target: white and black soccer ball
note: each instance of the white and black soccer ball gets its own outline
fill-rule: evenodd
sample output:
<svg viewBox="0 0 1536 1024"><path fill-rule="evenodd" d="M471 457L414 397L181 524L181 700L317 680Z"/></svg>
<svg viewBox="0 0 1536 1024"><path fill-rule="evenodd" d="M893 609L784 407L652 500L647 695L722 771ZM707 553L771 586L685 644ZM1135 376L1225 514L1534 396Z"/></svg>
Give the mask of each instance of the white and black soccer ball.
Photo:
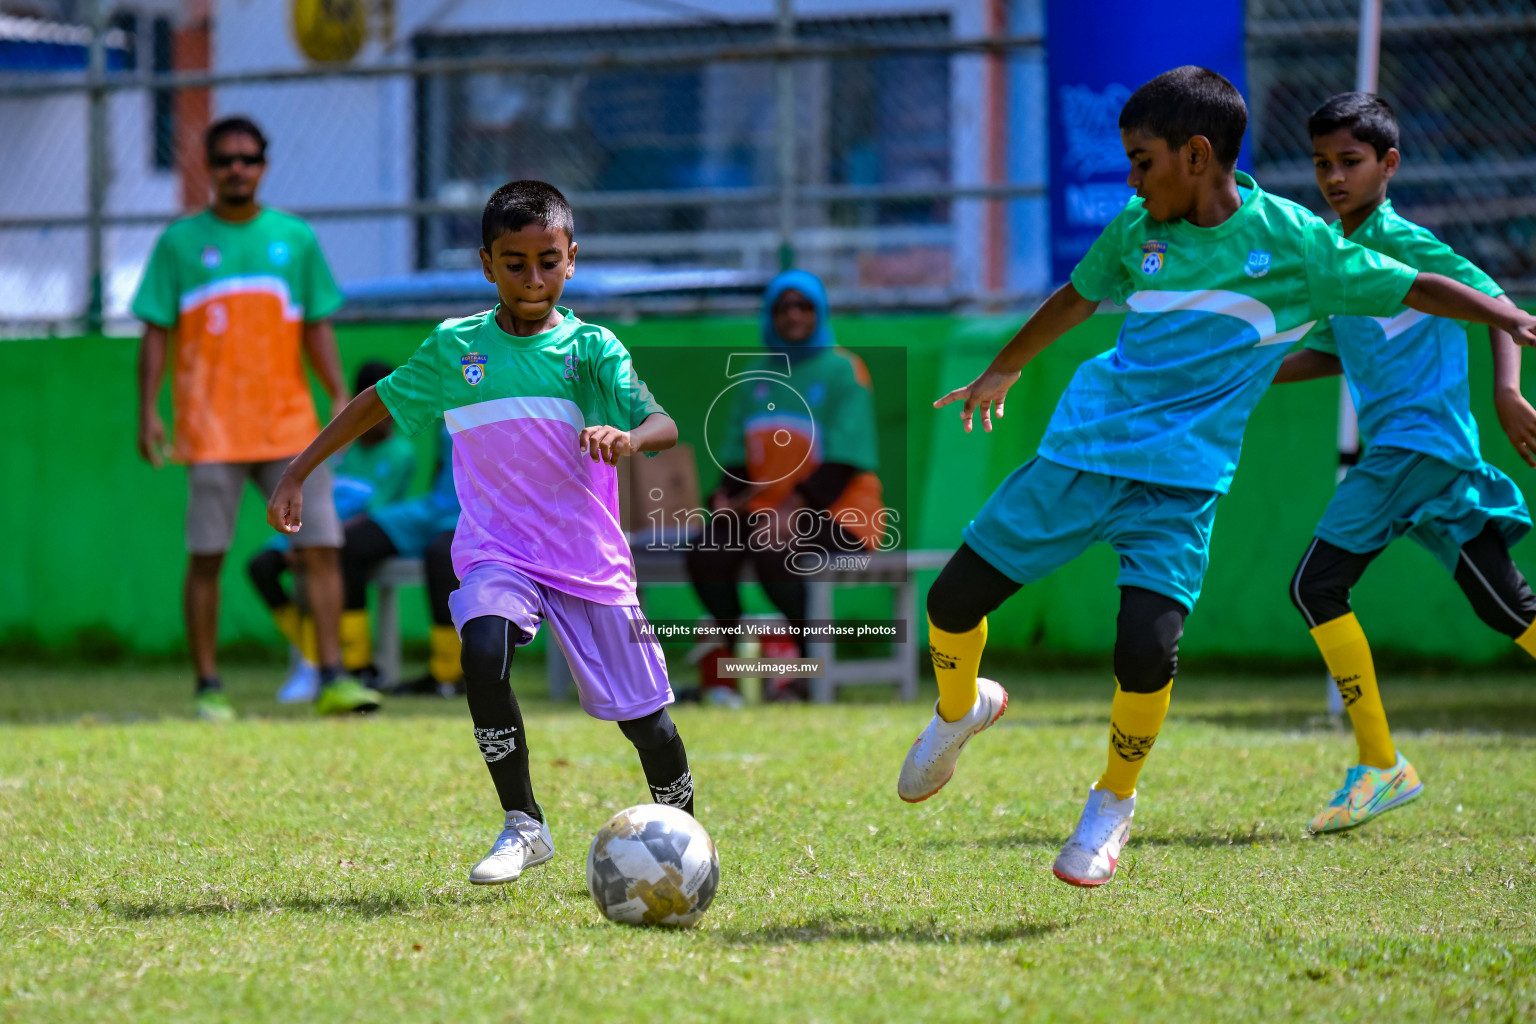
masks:
<svg viewBox="0 0 1536 1024"><path fill-rule="evenodd" d="M689 927L696 923L712 902L719 882L719 862L715 845L701 825L687 811L660 804L645 804L626 809L613 816L596 834L588 854L587 878L590 891L600 911L611 921L635 925Z"/></svg>

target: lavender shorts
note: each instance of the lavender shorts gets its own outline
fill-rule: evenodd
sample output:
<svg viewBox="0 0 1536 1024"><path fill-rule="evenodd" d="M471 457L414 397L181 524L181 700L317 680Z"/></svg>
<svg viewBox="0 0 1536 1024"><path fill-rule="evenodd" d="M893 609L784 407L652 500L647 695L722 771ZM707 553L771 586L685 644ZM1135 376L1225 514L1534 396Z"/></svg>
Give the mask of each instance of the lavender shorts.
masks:
<svg viewBox="0 0 1536 1024"><path fill-rule="evenodd" d="M636 642L634 624L646 621L638 605L606 605L576 597L534 581L512 567L494 563L482 563L471 568L448 601L455 626L461 633L467 621L492 614L512 621L530 640L546 620L571 669L583 709L593 718L608 721L628 721L653 713L674 701L661 648L655 641Z"/></svg>

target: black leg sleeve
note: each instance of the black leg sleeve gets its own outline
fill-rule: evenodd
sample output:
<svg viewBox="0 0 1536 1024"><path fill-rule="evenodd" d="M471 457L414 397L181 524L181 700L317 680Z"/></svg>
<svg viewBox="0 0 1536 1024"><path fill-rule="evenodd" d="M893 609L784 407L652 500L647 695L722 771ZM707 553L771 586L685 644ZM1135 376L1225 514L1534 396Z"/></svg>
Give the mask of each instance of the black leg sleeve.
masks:
<svg viewBox="0 0 1536 1024"><path fill-rule="evenodd" d="M1350 552L1319 538L1313 538L1300 562L1291 582L1290 595L1293 603L1302 614L1310 629L1350 613L1350 593L1369 565L1385 548L1362 554Z"/></svg>
<svg viewBox="0 0 1536 1024"><path fill-rule="evenodd" d="M1187 611L1182 603L1165 595L1139 587L1126 586L1121 588L1121 604L1117 622L1117 635L1113 658L1115 677L1123 691L1138 693L1154 693L1164 688L1177 673L1177 652Z"/></svg>
<svg viewBox="0 0 1536 1024"><path fill-rule="evenodd" d="M497 616L485 616L470 620L463 628L461 661L469 708L473 720L475 737L488 768L504 810L519 810L540 821L542 816L533 794L523 720L518 703L510 687L509 674L514 650L522 637L521 630L507 619Z"/></svg>
<svg viewBox="0 0 1536 1024"><path fill-rule="evenodd" d="M654 802L679 808L693 815L694 807L694 786L683 742L666 710L662 709L641 718L617 723L620 729L636 748Z"/></svg>
<svg viewBox="0 0 1536 1024"><path fill-rule="evenodd" d="M1526 580L1511 559L1502 533L1495 524L1489 523L1481 533L1463 545L1454 578L1466 595L1479 618L1492 629L1514 638L1520 637L1536 619L1536 600Z"/></svg>
<svg viewBox="0 0 1536 1024"><path fill-rule="evenodd" d="M344 609L358 610L367 608L367 586L372 574L382 561L397 554L397 549L383 529L371 519L363 518L352 523L346 527L341 555L344 590Z"/></svg>
<svg viewBox="0 0 1536 1024"><path fill-rule="evenodd" d="M247 563L247 571L255 589L269 609L276 610L292 604L292 599L283 586L282 576L288 569L287 552L264 548Z"/></svg>
<svg viewBox="0 0 1536 1024"><path fill-rule="evenodd" d="M455 531L442 531L428 545L424 554L426 584L432 621L436 625L452 625L452 618L449 606L449 596L460 586L452 565L452 545Z"/></svg>
<svg viewBox="0 0 1536 1024"><path fill-rule="evenodd" d="M941 572L928 594L927 613L934 625L949 633L962 633L971 631L989 614L1020 589L1022 585L1010 579L967 545L962 544Z"/></svg>

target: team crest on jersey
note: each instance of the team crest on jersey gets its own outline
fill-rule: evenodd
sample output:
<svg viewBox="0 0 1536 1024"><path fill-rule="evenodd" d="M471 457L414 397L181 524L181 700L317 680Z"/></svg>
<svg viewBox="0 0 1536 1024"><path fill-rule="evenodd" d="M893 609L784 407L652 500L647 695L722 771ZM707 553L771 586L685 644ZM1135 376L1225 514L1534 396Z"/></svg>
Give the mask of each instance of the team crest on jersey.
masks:
<svg viewBox="0 0 1536 1024"><path fill-rule="evenodd" d="M1271 255L1268 251L1256 250L1250 250L1244 270L1247 275L1253 278L1260 278L1269 272L1271 261Z"/></svg>
<svg viewBox="0 0 1536 1024"><path fill-rule="evenodd" d="M565 365L564 380L579 381L579 357L575 354L565 356Z"/></svg>
<svg viewBox="0 0 1536 1024"><path fill-rule="evenodd" d="M218 267L221 262L221 255L218 249L214 246L205 246L202 251L201 256L201 261L205 268L212 270Z"/></svg>
<svg viewBox="0 0 1536 1024"><path fill-rule="evenodd" d="M472 352L461 358L461 371L466 382L472 386L477 386L483 381L485 373L484 368L486 361L486 357L476 352Z"/></svg>
<svg viewBox="0 0 1536 1024"><path fill-rule="evenodd" d="M1151 275L1155 274L1162 269L1167 248L1166 244L1156 240L1147 240L1141 247L1143 254L1141 269L1144 274Z"/></svg>
<svg viewBox="0 0 1536 1024"><path fill-rule="evenodd" d="M269 244L267 252L269 261L272 265L279 267L285 266L289 262L290 254L288 246L283 241L274 241Z"/></svg>

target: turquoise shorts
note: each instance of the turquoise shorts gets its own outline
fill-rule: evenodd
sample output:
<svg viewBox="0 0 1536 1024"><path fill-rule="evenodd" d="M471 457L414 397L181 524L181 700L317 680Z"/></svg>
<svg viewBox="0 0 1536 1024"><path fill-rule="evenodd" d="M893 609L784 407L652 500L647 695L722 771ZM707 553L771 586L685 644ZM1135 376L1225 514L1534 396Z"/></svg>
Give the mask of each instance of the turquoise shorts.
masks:
<svg viewBox="0 0 1536 1024"><path fill-rule="evenodd" d="M1006 576L1023 585L1038 581L1079 556L1094 542L1109 543L1121 561L1117 585L1143 588L1173 598L1192 610L1198 599L1209 559L1209 545L1218 492L1160 485L1071 468L1037 456L1007 478L962 533L967 544Z"/></svg>
<svg viewBox="0 0 1536 1024"><path fill-rule="evenodd" d="M1511 547L1531 529L1531 518L1518 486L1503 472L1483 462L1470 471L1428 454L1392 447L1370 448L1339 485L1316 530L1317 537L1355 554L1375 552L1405 534L1425 548L1449 571L1455 573L1463 544L1480 534L1489 523L1496 524Z"/></svg>
<svg viewBox="0 0 1536 1024"><path fill-rule="evenodd" d="M434 537L443 531L455 529L459 515L458 505L446 506L429 492L417 497L389 504L369 512L369 517L383 530L402 557L420 557Z"/></svg>

